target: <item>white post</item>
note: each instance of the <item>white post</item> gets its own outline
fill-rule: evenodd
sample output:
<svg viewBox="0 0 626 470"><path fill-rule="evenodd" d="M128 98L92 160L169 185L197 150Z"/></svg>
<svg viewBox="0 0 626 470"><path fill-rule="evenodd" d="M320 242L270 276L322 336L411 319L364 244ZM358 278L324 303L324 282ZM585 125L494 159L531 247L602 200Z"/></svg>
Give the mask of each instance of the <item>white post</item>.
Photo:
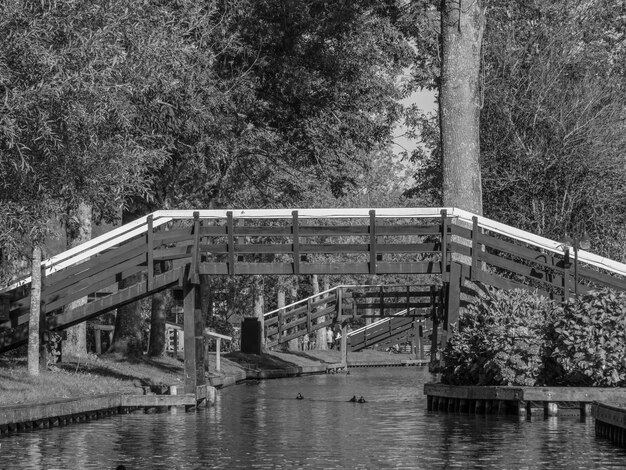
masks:
<svg viewBox="0 0 626 470"><path fill-rule="evenodd" d="M347 370L347 351L348 347L347 336L347 324L343 323L341 327L341 350L342 364Z"/></svg>
<svg viewBox="0 0 626 470"><path fill-rule="evenodd" d="M221 338L217 336L216 347L216 372L220 372L221 367L220 360L221 342Z"/></svg>

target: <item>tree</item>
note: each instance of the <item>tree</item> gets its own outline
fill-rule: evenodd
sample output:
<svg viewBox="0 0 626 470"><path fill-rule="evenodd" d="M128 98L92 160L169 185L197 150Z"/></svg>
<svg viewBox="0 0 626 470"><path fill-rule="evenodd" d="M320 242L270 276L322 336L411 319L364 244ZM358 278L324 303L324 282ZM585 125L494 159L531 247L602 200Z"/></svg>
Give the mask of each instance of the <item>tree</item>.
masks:
<svg viewBox="0 0 626 470"><path fill-rule="evenodd" d="M443 205L457 207L482 215L482 192L480 162L480 147L479 130L481 99L481 89L480 76L482 39L485 25L485 2L481 0L473 0L467 3L460 0L441 0L441 35L442 55L441 82L439 95L443 182Z"/></svg>
<svg viewBox="0 0 626 470"><path fill-rule="evenodd" d="M561 0L554 2L492 1L485 39L485 96L481 127L486 214L497 219L557 240L567 234L589 232L594 250L615 258L621 257L626 196L623 185L624 178L623 153L626 143L624 66L626 53L622 19L623 3L610 0L592 0L581 2Z"/></svg>
<svg viewBox="0 0 626 470"><path fill-rule="evenodd" d="M40 357L40 333L41 291L42 282L41 281L41 265L42 251L39 245L35 244L32 251L31 288L30 310L29 317L28 352L28 371L29 375L35 376L39 375Z"/></svg>
<svg viewBox="0 0 626 470"><path fill-rule="evenodd" d="M74 217L68 219L66 223L67 239L67 248L69 249L79 245L91 239L92 206L83 202L79 204L77 210L71 215ZM87 355L86 328L86 321L66 329L67 338L63 344L63 352L68 356L79 357ZM71 310L87 303L87 298L84 297L69 303L66 307L67 310Z"/></svg>
<svg viewBox="0 0 626 470"><path fill-rule="evenodd" d="M164 355L166 350L166 340L165 336L166 332L167 308L172 306L172 297L168 291L160 291L151 295L151 313L148 351L148 355L152 357L159 357ZM155 274L159 274L165 270L163 266L165 262L160 262L155 267Z"/></svg>
<svg viewBox="0 0 626 470"><path fill-rule="evenodd" d="M132 117L137 113L128 98L140 80L137 76L129 78L132 67L119 67L125 56L123 37L129 14L125 2L112 2L100 5L62 1L55 3L54 8L35 2L10 2L3 5L0 23L1 48L0 85L6 98L0 106L0 123L1 146L8 165L0 171L4 188L13 187L14 191L2 193L4 204L16 207L37 198L46 201L44 224L55 217L65 223L68 236L68 247L89 240L92 212L99 218L112 219L127 196L144 192L146 167L158 163L165 155L159 148L146 148L144 138L132 127ZM70 338L76 338L65 349L76 354L85 353L84 324L75 336L70 329Z"/></svg>

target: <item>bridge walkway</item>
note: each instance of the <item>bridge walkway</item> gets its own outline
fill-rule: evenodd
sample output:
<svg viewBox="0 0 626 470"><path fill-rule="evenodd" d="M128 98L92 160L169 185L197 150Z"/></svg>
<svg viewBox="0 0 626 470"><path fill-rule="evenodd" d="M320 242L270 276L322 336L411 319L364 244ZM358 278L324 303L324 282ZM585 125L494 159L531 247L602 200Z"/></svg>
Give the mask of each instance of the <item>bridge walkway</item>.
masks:
<svg viewBox="0 0 626 470"><path fill-rule="evenodd" d="M444 310L433 326L433 338L444 344L450 325L456 323L463 298L461 292L470 284L482 284L504 289L517 288L535 290L552 298L563 299L599 286L626 289L626 265L556 241L551 240L454 208L337 209L157 211L44 261L42 265L42 319L39 332L44 340L48 331L58 331L162 290L174 287L183 288L184 303L186 392L190 394L204 379L200 365L203 359L202 313L196 305L196 294L202 275L263 275L356 274L375 276L394 274L409 276L417 283L442 285L445 290ZM26 343L29 319L31 280L26 277L0 289L0 353ZM85 297L88 303L71 309L71 303ZM314 315L326 315L321 307Z"/></svg>

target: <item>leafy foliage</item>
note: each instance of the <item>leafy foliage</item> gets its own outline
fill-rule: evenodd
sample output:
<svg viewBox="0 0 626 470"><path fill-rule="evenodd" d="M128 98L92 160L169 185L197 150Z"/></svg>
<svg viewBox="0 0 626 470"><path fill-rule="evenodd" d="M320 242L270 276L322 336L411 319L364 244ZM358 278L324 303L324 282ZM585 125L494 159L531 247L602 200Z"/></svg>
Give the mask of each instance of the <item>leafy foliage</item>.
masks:
<svg viewBox="0 0 626 470"><path fill-rule="evenodd" d="M489 216L506 223L513 222L519 227L556 239L568 232L589 232L595 247L614 257L622 253L619 244L605 243L623 226L622 213L625 205L623 151L626 141L624 88L626 84L623 71L626 55L626 39L623 28L623 3L611 0L589 0L584 2L561 0L554 2L509 0L491 2L485 42L485 64L484 105L481 115L481 139L485 210ZM518 208L513 215L507 210L511 207Z"/></svg>
<svg viewBox="0 0 626 470"><path fill-rule="evenodd" d="M553 313L553 304L543 297L521 290L506 291L500 290L489 290L486 296L480 298L463 312L459 320L460 330L455 332L443 352L444 366L442 378L443 383L470 385L537 385L541 383L545 353L545 343L548 322Z"/></svg>
<svg viewBox="0 0 626 470"><path fill-rule="evenodd" d="M556 366L557 381L564 385L595 386L626 386L626 292L617 293L608 288L588 293L576 299L572 299L557 309L551 335L551 356Z"/></svg>
<svg viewBox="0 0 626 470"><path fill-rule="evenodd" d="M518 385L595 386L626 386L626 293L605 288L568 301L560 306L542 297L522 290L504 291L491 291L460 316L461 331L456 331L443 353L445 363L442 381L453 384L476 385Z"/></svg>
<svg viewBox="0 0 626 470"><path fill-rule="evenodd" d="M623 152L626 136L624 113L626 48L623 2L614 0L561 0L549 2L538 0L492 0L487 4L487 17L483 48L484 52L480 138L484 212L486 216L558 240L568 232L589 233L595 251L616 259L623 258L625 205ZM437 117L418 116L413 118L412 126L419 129L424 145L414 152L412 160L416 163L415 194L431 194L435 202L439 203L442 171Z"/></svg>

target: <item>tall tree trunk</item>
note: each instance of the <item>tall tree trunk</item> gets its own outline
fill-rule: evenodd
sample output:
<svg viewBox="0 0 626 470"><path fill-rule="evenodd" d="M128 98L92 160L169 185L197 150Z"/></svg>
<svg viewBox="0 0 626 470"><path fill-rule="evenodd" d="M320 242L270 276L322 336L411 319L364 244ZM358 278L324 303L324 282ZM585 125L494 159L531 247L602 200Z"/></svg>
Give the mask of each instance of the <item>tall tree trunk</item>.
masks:
<svg viewBox="0 0 626 470"><path fill-rule="evenodd" d="M286 303L286 294L284 285L279 281L277 285L277 308L281 309L285 307ZM282 338L278 338L279 342ZM284 348L284 345L280 346Z"/></svg>
<svg viewBox="0 0 626 470"><path fill-rule="evenodd" d="M142 313L142 301L137 301L118 308L115 320L115 329L112 343L107 353L119 353L125 356L140 356L143 352ZM120 282L119 288L121 289L134 285L142 280L142 274L140 273L128 277Z"/></svg>
<svg viewBox="0 0 626 470"><path fill-rule="evenodd" d="M259 320L262 334L261 333L262 350L265 350L264 318L263 314L264 312L264 299L263 284L263 280L262 276L254 276L254 283L253 281L254 289L254 305L253 303L254 316Z"/></svg>
<svg viewBox="0 0 626 470"><path fill-rule="evenodd" d="M91 240L92 226L92 209L91 205L81 202L76 210L72 215L72 219L68 222L66 227L67 247L69 249ZM62 347L64 356L77 357L82 357L87 354L86 337L86 320L76 325L67 329L67 338L64 342ZM72 302L65 306L66 310L71 310L87 303L87 296Z"/></svg>
<svg viewBox="0 0 626 470"><path fill-rule="evenodd" d="M326 330L327 329L323 328L316 331L316 349L321 350L327 350L326 334ZM312 287L313 291L313 295L317 295L320 293L319 282L319 276L315 273L311 278ZM322 323L324 321L324 317L319 317L315 323L318 324ZM318 300L317 298L313 300Z"/></svg>
<svg viewBox="0 0 626 470"><path fill-rule="evenodd" d="M485 22L484 0L442 0L441 6L442 62L440 93L440 120L443 157L443 205L457 207L482 215L482 194L480 164L479 122L481 102L480 68L481 64L481 48Z"/></svg>
<svg viewBox="0 0 626 470"><path fill-rule="evenodd" d="M40 246L34 244L32 252L31 279L31 295L29 321L28 350L28 374L32 376L37 376L40 372L40 323L41 301L41 264L42 258Z"/></svg>
<svg viewBox="0 0 626 470"><path fill-rule="evenodd" d="M151 311L150 332L148 350L148 356L153 357L160 357L165 355L166 347L166 337L165 339L166 328L167 308L171 303L171 294L169 290L163 290L152 295L151 300ZM157 263L155 267L155 274L161 274L164 270L163 263Z"/></svg>
<svg viewBox="0 0 626 470"><path fill-rule="evenodd" d="M300 299L297 298L298 286L297 282L298 277L294 277L291 285L290 292L291 303L295 302ZM298 344L300 338L296 338L289 341L289 349L293 351L299 350Z"/></svg>
<svg viewBox="0 0 626 470"><path fill-rule="evenodd" d="M107 353L119 353L126 356L137 356L143 354L142 315L142 301L137 301L121 307L117 309L114 334L112 343ZM138 273L121 280L118 285L120 289L133 285L141 281L143 274ZM128 223L136 219L138 215L135 213L123 213L122 224Z"/></svg>

